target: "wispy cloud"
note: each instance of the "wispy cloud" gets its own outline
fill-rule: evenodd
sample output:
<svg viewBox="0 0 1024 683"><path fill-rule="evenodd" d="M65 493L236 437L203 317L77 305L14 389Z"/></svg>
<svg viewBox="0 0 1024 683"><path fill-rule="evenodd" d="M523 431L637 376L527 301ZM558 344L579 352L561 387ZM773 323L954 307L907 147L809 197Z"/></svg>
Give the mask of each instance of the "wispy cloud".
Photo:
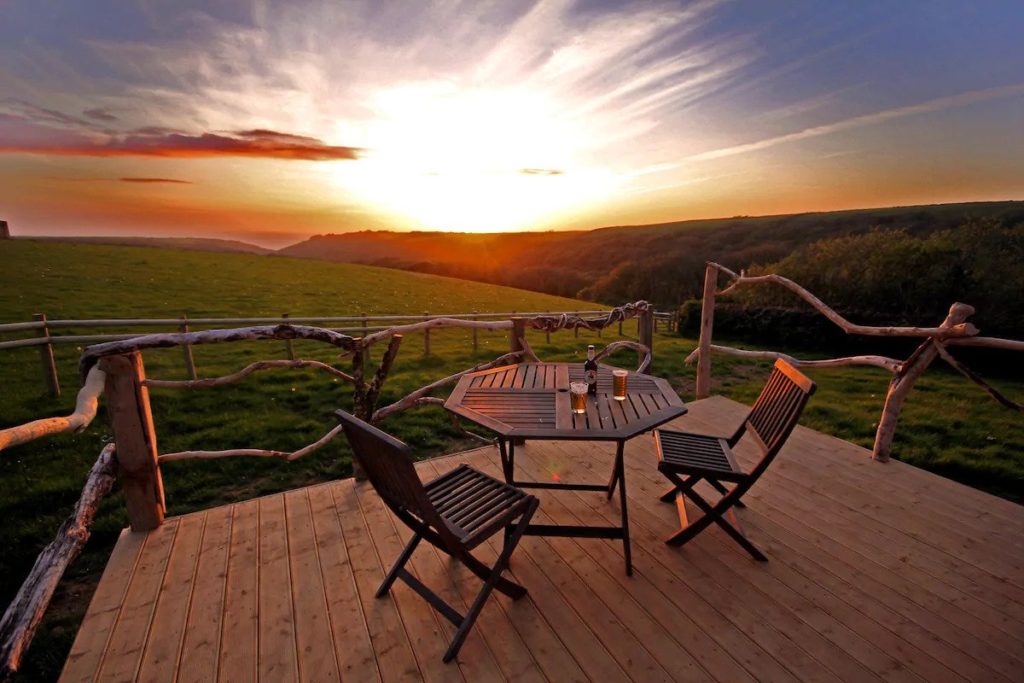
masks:
<svg viewBox="0 0 1024 683"><path fill-rule="evenodd" d="M1024 82L999 87L970 91L951 96L936 98L918 104L893 108L808 128L792 133L772 137L753 142L716 149L689 156L685 161L703 161L759 151L787 143L830 134L851 129L882 123L900 118L958 107L984 101L1024 94Z"/></svg>

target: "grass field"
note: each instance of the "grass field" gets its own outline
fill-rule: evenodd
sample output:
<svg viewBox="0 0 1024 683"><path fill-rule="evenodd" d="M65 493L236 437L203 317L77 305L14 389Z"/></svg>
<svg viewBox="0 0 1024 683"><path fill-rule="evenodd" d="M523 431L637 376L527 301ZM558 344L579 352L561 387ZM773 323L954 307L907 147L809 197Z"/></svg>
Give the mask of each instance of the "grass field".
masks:
<svg viewBox="0 0 1024 683"><path fill-rule="evenodd" d="M591 304L507 288L398 271L284 258L96 245L50 244L0 241L0 322L27 320L36 311L57 318L245 315L395 313L592 308ZM263 373L228 387L198 391L153 390L152 399L160 452L252 446L292 450L313 440L332 426L331 411L350 405L349 388L313 371L280 370ZM895 452L900 458L1020 501L1024 479L1024 421L957 376L937 368L928 372L910 397L898 431ZM85 474L110 435L103 413L83 435L57 437L0 453L0 603L5 606L79 495ZM170 463L162 467L170 515L351 474L349 453L339 441L295 463L249 459ZM88 549L71 569L30 652L22 680L55 679L116 535L126 523L123 501L117 493L102 505ZM820 385L802 423L870 447L889 376L869 368L811 372ZM43 394L37 349L0 351L0 427L71 411L79 350L72 346L57 346L64 396L56 402ZM509 345L503 333L480 333L480 351L473 355L467 331L433 332L431 357L422 356L422 335L408 337L380 401L382 405L435 378L504 353ZM425 407L391 418L382 426L408 442L424 457L467 447L440 409ZM200 376L213 376L236 370L255 359L284 357L282 342L195 347ZM745 402L753 401L769 366L715 357L715 391ZM656 373L670 379L684 399L693 398L692 371L681 362L695 342L670 335L656 336ZM587 343L605 343L615 334L612 328L601 341L591 334L556 333L548 345L539 333L530 338L540 356L547 359L581 359ZM150 377L184 378L180 349L147 352L145 360ZM332 350L314 343L296 342L298 356L333 361ZM1012 397L1024 395L1024 383L999 383ZM631 367L635 357L625 352L618 361ZM635 336L635 324L626 323L625 333Z"/></svg>

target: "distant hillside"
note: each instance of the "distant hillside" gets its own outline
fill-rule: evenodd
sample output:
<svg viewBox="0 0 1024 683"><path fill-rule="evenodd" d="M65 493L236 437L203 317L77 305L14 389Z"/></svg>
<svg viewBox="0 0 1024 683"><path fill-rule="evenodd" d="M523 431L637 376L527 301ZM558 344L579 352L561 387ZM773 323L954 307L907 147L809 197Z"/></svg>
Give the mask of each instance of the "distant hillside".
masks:
<svg viewBox="0 0 1024 683"><path fill-rule="evenodd" d="M1024 202L1007 201L855 210L768 216L693 220L651 225L610 227L578 232L473 234L438 232L393 232L381 231L320 235L277 252L284 255L369 264L441 274L611 303L643 297L662 305L675 305L699 292L705 260L718 260L736 269L778 261L799 248L822 239L864 233L876 228L902 229L917 237L956 227L971 219L990 218L1010 224L1024 222Z"/></svg>
<svg viewBox="0 0 1024 683"><path fill-rule="evenodd" d="M95 244L183 249L198 251L260 254L273 254L273 250L236 240L188 237L184 238L172 238L121 236L54 236L50 237L18 237L19 240Z"/></svg>

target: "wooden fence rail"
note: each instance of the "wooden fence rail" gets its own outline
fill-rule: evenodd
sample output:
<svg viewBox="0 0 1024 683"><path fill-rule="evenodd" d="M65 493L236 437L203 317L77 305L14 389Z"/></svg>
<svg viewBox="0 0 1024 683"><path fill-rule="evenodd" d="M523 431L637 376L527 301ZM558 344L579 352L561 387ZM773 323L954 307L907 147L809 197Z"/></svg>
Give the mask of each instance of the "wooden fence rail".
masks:
<svg viewBox="0 0 1024 683"><path fill-rule="evenodd" d="M92 344L102 342L121 341L138 337L139 333L125 332L81 334L54 334L55 330L102 328L166 328L184 332L210 327L221 328L231 325L307 325L311 324L331 325L330 329L336 332L364 337L371 333L384 332L396 323L414 323L439 318L485 322L516 317L555 316L561 315L592 316L604 314L607 310L594 309L556 312L484 312L410 315L406 314L366 314L338 316L291 316L286 312L279 317L190 317L185 314L178 318L94 319L63 319L49 320L45 314L36 314L32 322L0 323L0 336L23 332L35 332L33 336L12 339L0 340L0 350L33 347L40 348L43 385L52 397L60 397L60 384L52 347L63 344ZM191 345L182 346L183 359L190 379L198 377ZM675 313L655 312L653 316L655 330L662 324L667 332L675 323ZM424 334L424 356L430 356L430 329L425 329ZM286 340L287 358L294 359L295 355L291 340ZM478 329L473 329L473 350L478 350Z"/></svg>
<svg viewBox="0 0 1024 683"><path fill-rule="evenodd" d="M698 347L687 357L686 363L697 361L696 380L696 399L707 398L711 392L711 356L712 352L751 358L782 358L799 367L876 366L893 373L875 436L872 458L882 461L889 460L898 419L905 401L914 384L935 358L940 357L969 380L979 385L1003 406L1024 412L1024 405L1008 398L950 355L949 346L969 346L1024 351L1024 341L976 336L979 330L967 320L976 310L964 303L953 303L945 320L936 327L884 326L869 326L852 323L800 285L778 274L751 276L735 272L717 263L707 262L705 274L700 332ZM925 339L905 361L876 355L865 355L823 360L801 360L779 352L746 350L712 344L715 297L726 295L739 287L759 284L774 284L790 290L848 334L882 337L916 337ZM718 290L719 274L725 274L730 280L728 287Z"/></svg>

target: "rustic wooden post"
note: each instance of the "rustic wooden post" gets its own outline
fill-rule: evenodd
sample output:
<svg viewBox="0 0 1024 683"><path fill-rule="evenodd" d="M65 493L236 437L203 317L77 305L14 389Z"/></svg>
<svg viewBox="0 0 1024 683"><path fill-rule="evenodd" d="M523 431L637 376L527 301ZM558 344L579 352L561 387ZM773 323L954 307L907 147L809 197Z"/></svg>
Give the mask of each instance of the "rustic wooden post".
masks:
<svg viewBox="0 0 1024 683"><path fill-rule="evenodd" d="M547 344L550 344L550 331L547 327L545 330L545 340ZM547 311L548 314L550 314L550 311Z"/></svg>
<svg viewBox="0 0 1024 683"><path fill-rule="evenodd" d="M574 326L574 338L578 338L579 334L579 326L577 325L578 326Z"/></svg>
<svg viewBox="0 0 1024 683"><path fill-rule="evenodd" d="M197 374L193 354L192 346L189 344L183 344L182 346L184 359L189 379L193 380L197 379ZM187 322L187 313L181 316L182 322L180 326L180 333L189 333L189 326Z"/></svg>
<svg viewBox="0 0 1024 683"><path fill-rule="evenodd" d="M654 340L654 312L649 308L640 312L638 317L639 323L639 335L638 339L639 343L650 349L651 357L651 363L647 371L650 372L653 365L654 359L653 338ZM643 355L639 354L639 362L643 362Z"/></svg>
<svg viewBox="0 0 1024 683"><path fill-rule="evenodd" d="M52 344L49 340L50 334L47 324L46 325L47 318L45 313L33 314L33 320L43 323L41 328L39 336L47 339L47 343L40 345L40 354L44 380L51 397L59 397L61 392L60 387Z"/></svg>
<svg viewBox="0 0 1024 683"><path fill-rule="evenodd" d="M296 359L292 340L288 338L285 342L286 348L286 355L289 360L294 360ZM289 313L286 312L281 314L281 317L287 321L289 317Z"/></svg>
<svg viewBox="0 0 1024 683"><path fill-rule="evenodd" d="M106 374L105 391L114 437L118 467L127 506L130 524L133 531L144 531L154 529L162 524L165 511L164 491L157 456L157 447L147 387L143 384L145 373L141 352L101 358L99 366Z"/></svg>
<svg viewBox="0 0 1024 683"><path fill-rule="evenodd" d="M362 332L362 338L366 337L368 333L368 318L366 313L361 313L362 318L361 322ZM364 346L360 348L363 355L363 365L368 366L370 359L370 351L369 346Z"/></svg>
<svg viewBox="0 0 1024 683"><path fill-rule="evenodd" d="M916 381L939 354L935 338L928 337L899 368L890 383L882 413L878 425L872 453L873 459L884 462L889 460L898 419L907 396ZM939 328L950 328L965 322L974 312L973 306L955 302L950 308L947 316Z"/></svg>
<svg viewBox="0 0 1024 683"><path fill-rule="evenodd" d="M623 322L621 319L618 324L618 336L621 338L623 335Z"/></svg>
<svg viewBox="0 0 1024 683"><path fill-rule="evenodd" d="M430 329L426 328L424 331L424 356L429 356L431 352L430 347ZM424 311L423 318L424 316L424 320L429 320L429 312Z"/></svg>
<svg viewBox="0 0 1024 683"><path fill-rule="evenodd" d="M474 354L478 351L478 328L474 327L472 329L472 346ZM474 311L474 314L471 319L474 321L478 320L477 311Z"/></svg>
<svg viewBox="0 0 1024 683"><path fill-rule="evenodd" d="M718 276L718 270L710 263L706 263L699 342L699 353L697 365L696 386L696 399L701 399L709 397L711 392L711 343L713 328L714 310Z"/></svg>
<svg viewBox="0 0 1024 683"><path fill-rule="evenodd" d="M517 352L525 350L520 340L525 339L525 319L521 318L513 318L509 342L510 352ZM522 357L519 358L521 363Z"/></svg>
<svg viewBox="0 0 1024 683"><path fill-rule="evenodd" d="M358 338L352 357L353 397L353 414L363 420L369 422L372 416L366 414L365 410L367 387L364 377L364 363L366 359L365 349L362 338ZM357 460L352 458L353 477L358 480L364 480L367 476Z"/></svg>

